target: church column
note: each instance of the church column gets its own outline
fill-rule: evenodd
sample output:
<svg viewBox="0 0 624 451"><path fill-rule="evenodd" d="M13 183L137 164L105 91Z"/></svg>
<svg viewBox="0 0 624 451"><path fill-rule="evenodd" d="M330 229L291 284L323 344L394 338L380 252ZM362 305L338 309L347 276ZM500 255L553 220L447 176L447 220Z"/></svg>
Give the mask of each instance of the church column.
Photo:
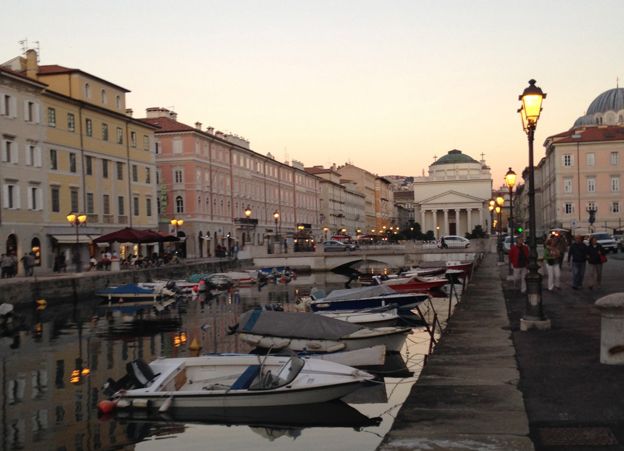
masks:
<svg viewBox="0 0 624 451"><path fill-rule="evenodd" d="M421 230L424 234L426 231L426 222L425 224L426 216L426 211L422 206L421 208L421 224L420 222L421 228Z"/></svg>
<svg viewBox="0 0 624 451"><path fill-rule="evenodd" d="M448 209L444 209L444 229L443 233L444 235L448 235L449 233L449 228L448 213Z"/></svg>
<svg viewBox="0 0 624 451"><path fill-rule="evenodd" d="M455 209L455 213L456 229L456 234L460 236L463 236L462 232L461 234L460 219L460 215L461 209Z"/></svg>
<svg viewBox="0 0 624 451"><path fill-rule="evenodd" d="M482 225L483 230L487 232L487 227L485 227L483 215L483 207L482 205L479 209L479 216L481 227Z"/></svg>
<svg viewBox="0 0 624 451"><path fill-rule="evenodd" d="M435 237L437 240L437 211L436 209L432 209L433 219L432 229Z"/></svg>
<svg viewBox="0 0 624 451"><path fill-rule="evenodd" d="M467 228L468 228L467 232L470 233L471 233L473 229L472 224L472 214L473 210L472 208L468 208L467 211Z"/></svg>

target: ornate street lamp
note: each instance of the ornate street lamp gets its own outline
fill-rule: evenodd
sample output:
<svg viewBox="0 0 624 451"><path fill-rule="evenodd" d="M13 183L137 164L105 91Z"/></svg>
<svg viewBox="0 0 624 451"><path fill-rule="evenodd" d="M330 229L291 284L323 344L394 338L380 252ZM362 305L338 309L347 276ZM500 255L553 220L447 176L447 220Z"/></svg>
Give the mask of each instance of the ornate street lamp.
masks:
<svg viewBox="0 0 624 451"><path fill-rule="evenodd" d="M83 213L76 213L72 212L66 216L69 223L75 227L75 238L76 236L75 245L75 250L74 259L76 267L76 272L81 272L81 258L79 244L79 227L87 223L87 215Z"/></svg>
<svg viewBox="0 0 624 451"><path fill-rule="evenodd" d="M175 218L173 219L171 219L170 223L174 226L175 230L175 235L177 238L178 234L178 228L182 226L184 224L184 220L183 219Z"/></svg>
<svg viewBox="0 0 624 451"><path fill-rule="evenodd" d="M528 86L519 97L522 105L519 111L522 121L523 128L528 137L529 157L529 188L528 192L529 208L529 257L528 272L526 277L527 291L527 298L524 315L520 322L521 330L525 331L535 328L542 330L550 329L550 320L546 318L543 311L541 287L542 277L539 273L536 238L536 225L534 152L533 147L535 130L542 108L542 102L546 95L539 87L535 86L536 81L531 79Z"/></svg>
<svg viewBox="0 0 624 451"><path fill-rule="evenodd" d="M252 211L248 204L248 206L245 208L244 213L245 217L248 219L250 218L252 214Z"/></svg>
<svg viewBox="0 0 624 451"><path fill-rule="evenodd" d="M494 232L495 231L494 226L493 210L494 210L496 202L495 200L491 199L488 204L488 209L490 213L490 225L491 225L490 229L490 233Z"/></svg>
<svg viewBox="0 0 624 451"><path fill-rule="evenodd" d="M510 246L514 246L514 235L513 212L513 189L515 185L516 181L516 174L510 167L508 171L505 176L505 183L509 190L509 221L510 235ZM511 263L511 261L508 257L508 274L510 275L513 273Z"/></svg>
<svg viewBox="0 0 624 451"><path fill-rule="evenodd" d="M274 219L275 223L276 232L276 236L279 236L279 225L280 215L279 210L275 210L273 214Z"/></svg>

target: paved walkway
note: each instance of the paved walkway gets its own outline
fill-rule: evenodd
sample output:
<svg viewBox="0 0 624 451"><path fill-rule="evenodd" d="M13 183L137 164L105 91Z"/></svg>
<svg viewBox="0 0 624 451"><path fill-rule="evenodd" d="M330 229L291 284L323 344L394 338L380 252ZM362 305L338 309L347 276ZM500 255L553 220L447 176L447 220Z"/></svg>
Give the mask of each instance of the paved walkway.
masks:
<svg viewBox="0 0 624 451"><path fill-rule="evenodd" d="M380 446L381 450L470 450L617 451L624 450L624 366L601 365L599 361L600 337L600 315L592 305L598 298L613 292L624 291L624 254L611 255L604 267L603 284L600 290L571 290L569 267L563 266L561 292L543 292L544 311L552 321L552 330L523 332L519 331L519 320L524 310L524 299L507 279L507 266L496 266L495 255L489 254L477 272L463 301L456 310L440 343L400 411L393 427Z"/></svg>

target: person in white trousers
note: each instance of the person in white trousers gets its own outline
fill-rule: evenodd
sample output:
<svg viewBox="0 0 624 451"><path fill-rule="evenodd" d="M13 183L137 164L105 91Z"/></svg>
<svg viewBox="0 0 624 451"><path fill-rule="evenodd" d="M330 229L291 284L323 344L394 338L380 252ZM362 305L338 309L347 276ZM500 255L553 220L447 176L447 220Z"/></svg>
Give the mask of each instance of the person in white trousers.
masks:
<svg viewBox="0 0 624 451"><path fill-rule="evenodd" d="M559 265L560 251L555 240L550 236L544 244L544 255L543 253L548 278L547 282L548 290L553 292L553 289L560 289L560 272L561 270Z"/></svg>

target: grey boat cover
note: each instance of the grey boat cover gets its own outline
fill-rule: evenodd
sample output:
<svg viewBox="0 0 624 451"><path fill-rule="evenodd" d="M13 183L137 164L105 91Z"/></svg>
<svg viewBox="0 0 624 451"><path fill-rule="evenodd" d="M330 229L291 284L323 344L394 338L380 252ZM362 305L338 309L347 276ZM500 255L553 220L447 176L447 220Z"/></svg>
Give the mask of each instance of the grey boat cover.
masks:
<svg viewBox="0 0 624 451"><path fill-rule="evenodd" d="M248 311L242 314L239 320L239 332L277 337L337 340L364 328L365 327L311 313L266 311L257 309Z"/></svg>
<svg viewBox="0 0 624 451"><path fill-rule="evenodd" d="M351 300L360 299L397 294L393 289L386 285L378 285L374 286L369 286L347 289L332 290L323 300Z"/></svg>

